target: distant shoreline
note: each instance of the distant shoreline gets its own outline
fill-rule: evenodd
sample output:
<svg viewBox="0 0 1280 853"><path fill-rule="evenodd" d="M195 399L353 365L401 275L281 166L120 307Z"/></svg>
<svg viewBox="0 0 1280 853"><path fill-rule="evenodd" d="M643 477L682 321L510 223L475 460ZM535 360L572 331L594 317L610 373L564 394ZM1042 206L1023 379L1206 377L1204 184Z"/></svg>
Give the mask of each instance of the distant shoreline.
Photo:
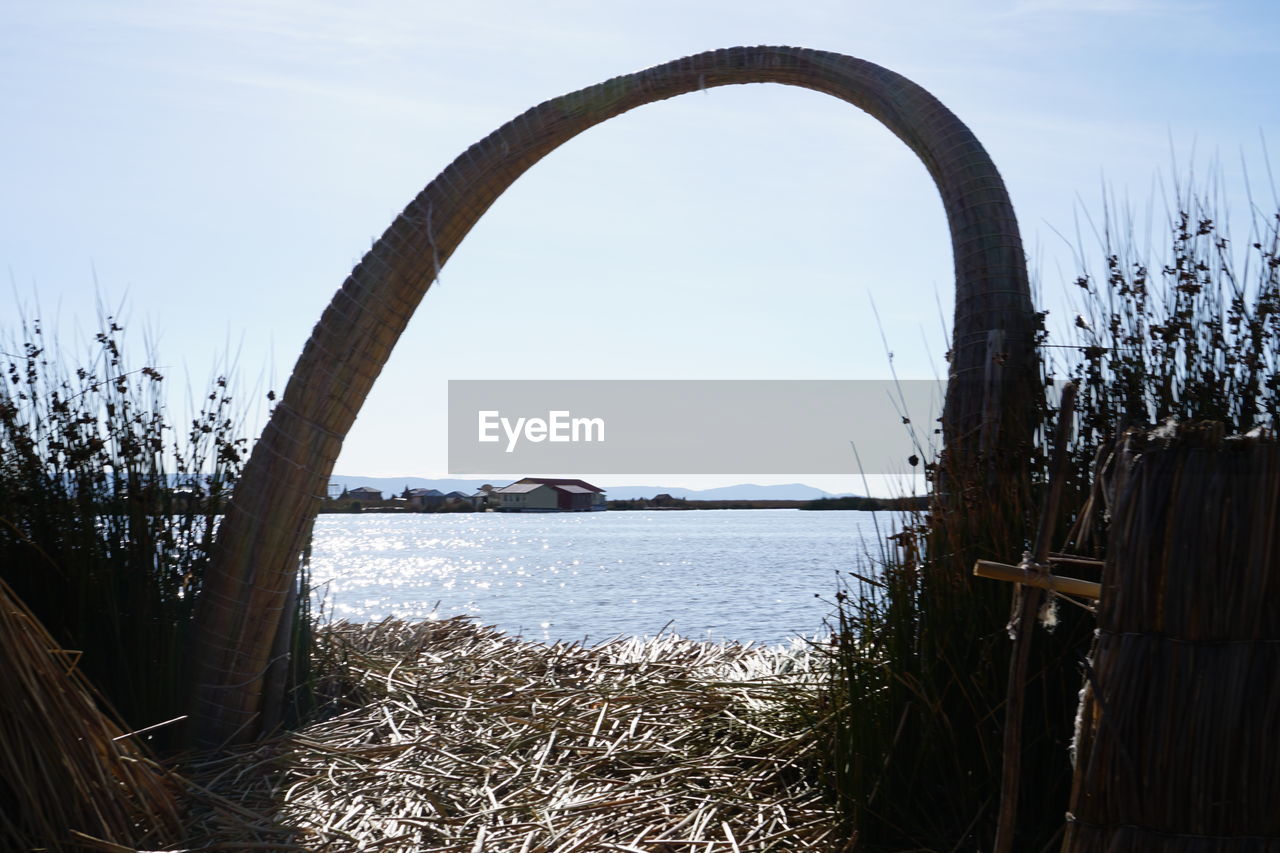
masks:
<svg viewBox="0 0 1280 853"><path fill-rule="evenodd" d="M892 511L921 510L927 508L928 500L927 496L915 496L899 498L879 498L855 496L822 498L811 500L703 500L676 498L666 495L659 495L652 499L610 500L607 504L609 510L620 511L645 510L793 509L808 510L879 510Z"/></svg>
<svg viewBox="0 0 1280 853"><path fill-rule="evenodd" d="M904 511L928 509L928 496L913 496L901 498L837 497L808 500L771 500L767 499L715 500L704 500L677 498L665 494L650 498L609 500L606 507L610 511L677 511L787 509L807 510ZM331 501L324 504L319 511L323 514L442 514L465 513L483 511L452 507L435 510L420 510L388 505L340 503Z"/></svg>
<svg viewBox="0 0 1280 853"><path fill-rule="evenodd" d="M852 491L831 492L799 482L766 485L744 482L733 485L710 488L690 488L674 484L632 485L603 485L609 500L653 499L662 494L692 500L725 501L752 500L773 500L805 502L822 498L856 496ZM334 473L330 478L329 496L336 498L343 488L371 487L389 495L397 495L416 488L433 489L445 494L457 491L471 496L485 485L498 486L518 480L518 475L491 476L485 479L463 478L429 478L409 476L378 477L361 474Z"/></svg>

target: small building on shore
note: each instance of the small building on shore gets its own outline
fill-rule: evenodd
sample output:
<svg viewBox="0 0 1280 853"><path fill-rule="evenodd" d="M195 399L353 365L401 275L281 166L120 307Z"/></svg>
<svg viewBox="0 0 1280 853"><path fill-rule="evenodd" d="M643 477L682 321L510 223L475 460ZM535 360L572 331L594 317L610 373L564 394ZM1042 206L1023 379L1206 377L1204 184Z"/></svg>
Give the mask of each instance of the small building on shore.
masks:
<svg viewBox="0 0 1280 853"><path fill-rule="evenodd" d="M490 491L488 500L490 507L502 512L572 512L601 511L606 508L604 490L582 480L545 478L525 478L515 483Z"/></svg>
<svg viewBox="0 0 1280 853"><path fill-rule="evenodd" d="M423 488L407 489L403 496L408 506L418 510L428 510L435 509L444 503L445 497L439 490Z"/></svg>
<svg viewBox="0 0 1280 853"><path fill-rule="evenodd" d="M346 491L341 497L345 500L358 501L362 503L374 503L381 502L383 498L381 491L371 487L361 486Z"/></svg>

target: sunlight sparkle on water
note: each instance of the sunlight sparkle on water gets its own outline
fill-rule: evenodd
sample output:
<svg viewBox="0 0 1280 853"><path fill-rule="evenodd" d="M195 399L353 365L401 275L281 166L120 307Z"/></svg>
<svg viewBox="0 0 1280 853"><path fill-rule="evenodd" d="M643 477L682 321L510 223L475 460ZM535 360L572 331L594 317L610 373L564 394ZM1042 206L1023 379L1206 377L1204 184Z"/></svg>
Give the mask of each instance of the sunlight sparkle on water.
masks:
<svg viewBox="0 0 1280 853"><path fill-rule="evenodd" d="M670 630L690 636L774 643L820 632L828 612L825 602L837 589L837 572L860 569L872 529L868 513L777 511L700 512L619 512L561 515L329 515L317 520L311 571L327 614L359 622L385 618L434 619L465 613L514 634L530 629L538 640L602 640L617 634L653 635L670 622Z"/></svg>

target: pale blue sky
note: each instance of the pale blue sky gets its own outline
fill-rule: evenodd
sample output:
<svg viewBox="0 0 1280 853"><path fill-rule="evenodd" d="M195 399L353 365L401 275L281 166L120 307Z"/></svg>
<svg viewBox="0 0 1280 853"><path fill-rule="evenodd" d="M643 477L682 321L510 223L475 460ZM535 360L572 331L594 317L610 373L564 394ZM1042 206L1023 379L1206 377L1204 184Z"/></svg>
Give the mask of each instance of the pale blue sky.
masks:
<svg viewBox="0 0 1280 853"><path fill-rule="evenodd" d="M791 44L842 52L888 66L930 90L974 129L1005 176L1050 307L1076 267L1058 231L1074 239L1077 205L1095 212L1103 181L1144 206L1159 173L1169 173L1171 140L1180 158L1218 159L1226 183L1238 188L1241 151L1260 177L1263 133L1275 144L1280 105L1275 93L1280 7L1272 3L1165 0L1004 0L1000 2L476 2L5 2L0 42L0 101L7 124L0 138L0 260L14 284L0 294L0 321L11 330L19 302L58 322L64 341L93 326L95 285L111 303L125 303L132 332L152 331L170 375L203 381L215 359L237 351L242 384L280 389L310 329L352 265L411 198L463 149L527 107L561 93L687 54L737 44ZM835 99L786 86L719 88L640 109L580 136L536 167L494 206L453 258L406 333L348 440L338 470L376 475L444 475L445 382L452 378L867 378L887 375L886 356L869 304L874 297L899 373L924 379L944 372L940 312L950 318L952 273L942 208L921 164L877 122ZM553 364L526 355L533 341L540 353L554 340L586 357Z"/></svg>

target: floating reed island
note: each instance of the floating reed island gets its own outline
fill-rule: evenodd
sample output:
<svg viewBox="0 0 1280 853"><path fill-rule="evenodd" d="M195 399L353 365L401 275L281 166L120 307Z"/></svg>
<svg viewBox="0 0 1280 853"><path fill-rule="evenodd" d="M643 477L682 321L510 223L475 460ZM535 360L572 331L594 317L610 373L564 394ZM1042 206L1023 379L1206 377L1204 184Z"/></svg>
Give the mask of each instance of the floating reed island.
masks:
<svg viewBox="0 0 1280 853"><path fill-rule="evenodd" d="M838 849L834 819L815 774L818 747L802 697L817 695L822 653L805 646L786 648L692 641L681 637L618 638L593 646L526 642L461 617L428 623L336 624L325 630L319 644L320 684L334 699L331 716L187 770L204 795L193 821L204 842L226 849L429 851L521 851L797 851Z"/></svg>

